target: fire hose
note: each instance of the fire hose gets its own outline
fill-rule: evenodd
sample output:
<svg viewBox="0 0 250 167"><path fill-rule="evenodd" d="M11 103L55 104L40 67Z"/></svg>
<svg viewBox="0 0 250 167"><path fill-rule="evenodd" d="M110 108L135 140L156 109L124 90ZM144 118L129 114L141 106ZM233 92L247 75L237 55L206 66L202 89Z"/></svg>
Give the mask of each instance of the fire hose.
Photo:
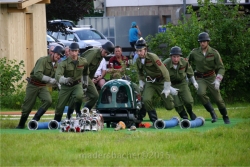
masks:
<svg viewBox="0 0 250 167"><path fill-rule="evenodd" d="M178 117L174 117L169 120L165 120L159 119L155 121L154 126L156 129L162 129L174 127L178 125L180 120L179 119Z"/></svg>
<svg viewBox="0 0 250 167"><path fill-rule="evenodd" d="M50 123L46 122L37 122L36 120L33 120L29 121L27 126L29 130L33 130L44 129L48 129L48 124Z"/></svg>
<svg viewBox="0 0 250 167"><path fill-rule="evenodd" d="M48 124L48 128L51 129L58 129L60 126L60 122L58 122L55 120L51 120Z"/></svg>
<svg viewBox="0 0 250 167"><path fill-rule="evenodd" d="M186 119L185 119L180 122L180 127L183 129L193 128L203 126L205 123L205 119L202 117L198 117L194 120L190 121Z"/></svg>

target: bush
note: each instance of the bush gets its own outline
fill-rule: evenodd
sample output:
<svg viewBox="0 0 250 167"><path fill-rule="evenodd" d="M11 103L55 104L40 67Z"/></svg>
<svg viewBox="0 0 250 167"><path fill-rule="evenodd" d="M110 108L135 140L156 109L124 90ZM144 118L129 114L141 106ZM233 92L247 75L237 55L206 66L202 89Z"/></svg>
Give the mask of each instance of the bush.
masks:
<svg viewBox="0 0 250 167"><path fill-rule="evenodd" d="M8 97L15 92L19 92L18 93L22 90L24 82L23 80L22 82L22 78L26 72L24 70L24 64L23 60L18 63L17 62L16 60L7 60L7 58L5 56L4 58L0 58L0 85L1 83L0 90L0 96L3 97L8 96Z"/></svg>
<svg viewBox="0 0 250 167"><path fill-rule="evenodd" d="M250 97L249 93L250 89L247 85L250 81L250 68L249 64L250 60L250 54L249 50L250 42L250 38L249 17L239 12L239 5L237 4L230 6L224 4L224 1L218 1L216 4L209 1L205 1L197 0L200 7L198 11L193 11L192 7L189 7L188 12L192 15L189 19L182 22L181 21L176 25L170 24L166 25L167 31L164 33L159 33L154 36L149 36L145 39L148 41L149 49L159 55L163 54L159 46L164 43L167 46L165 54L161 55L165 58L169 56L171 47L176 46L182 47L183 57L187 57L191 50L199 46L197 41L198 37L198 34L205 31L209 33L211 39L210 46L218 50L222 58L226 71L224 78L221 84L221 93L225 98L225 100L229 102L242 101L250 101Z"/></svg>

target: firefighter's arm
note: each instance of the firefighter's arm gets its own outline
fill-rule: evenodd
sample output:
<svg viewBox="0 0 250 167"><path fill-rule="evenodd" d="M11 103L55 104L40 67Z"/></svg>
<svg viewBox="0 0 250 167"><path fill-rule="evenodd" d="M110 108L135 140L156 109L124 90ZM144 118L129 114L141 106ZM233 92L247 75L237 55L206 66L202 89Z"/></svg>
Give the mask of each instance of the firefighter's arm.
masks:
<svg viewBox="0 0 250 167"><path fill-rule="evenodd" d="M153 59L155 61L153 61L155 65L161 72L165 82L170 82L170 77L169 72L166 67L161 61L158 57L159 56L154 56Z"/></svg>

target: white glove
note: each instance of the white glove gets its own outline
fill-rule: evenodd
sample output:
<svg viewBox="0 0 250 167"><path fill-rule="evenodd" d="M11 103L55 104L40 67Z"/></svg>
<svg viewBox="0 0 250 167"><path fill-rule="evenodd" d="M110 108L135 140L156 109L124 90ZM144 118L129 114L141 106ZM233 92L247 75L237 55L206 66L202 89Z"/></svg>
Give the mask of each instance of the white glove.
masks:
<svg viewBox="0 0 250 167"><path fill-rule="evenodd" d="M194 77L193 75L190 79L196 90L198 90L199 86Z"/></svg>
<svg viewBox="0 0 250 167"><path fill-rule="evenodd" d="M81 79L83 87L83 88L87 88L88 86L88 75L84 75L86 76L82 76Z"/></svg>
<svg viewBox="0 0 250 167"><path fill-rule="evenodd" d="M44 75L43 74L42 81L43 81L47 83L49 83L52 78L48 76Z"/></svg>
<svg viewBox="0 0 250 167"><path fill-rule="evenodd" d="M171 87L170 87L170 93L173 95L178 95L178 90L180 90L175 88Z"/></svg>
<svg viewBox="0 0 250 167"><path fill-rule="evenodd" d="M59 80L60 85L61 84L70 85L73 83L73 79L69 77L67 78L66 78L63 76L61 76Z"/></svg>
<svg viewBox="0 0 250 167"><path fill-rule="evenodd" d="M145 83L141 80L139 80L139 85L140 91L143 91Z"/></svg>
<svg viewBox="0 0 250 167"><path fill-rule="evenodd" d="M166 99L170 93L170 88L171 82L164 82L164 88L162 92L160 93L163 94L164 92Z"/></svg>
<svg viewBox="0 0 250 167"><path fill-rule="evenodd" d="M58 89L61 90L61 85L58 83L57 82Z"/></svg>
<svg viewBox="0 0 250 167"><path fill-rule="evenodd" d="M211 84L215 84L215 89L218 90L219 90L220 84L223 78L224 77L220 74L217 74L216 78L214 82Z"/></svg>
<svg viewBox="0 0 250 167"><path fill-rule="evenodd" d="M52 78L51 78L49 82L50 84L55 85L57 83L56 79Z"/></svg>

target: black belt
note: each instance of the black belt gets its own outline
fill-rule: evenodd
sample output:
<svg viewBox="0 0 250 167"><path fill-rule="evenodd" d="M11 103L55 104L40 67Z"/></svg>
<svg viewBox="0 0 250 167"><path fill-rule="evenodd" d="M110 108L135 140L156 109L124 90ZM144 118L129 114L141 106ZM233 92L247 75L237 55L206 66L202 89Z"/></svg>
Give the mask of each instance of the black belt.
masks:
<svg viewBox="0 0 250 167"><path fill-rule="evenodd" d="M81 83L81 79L80 79L78 80L77 80L70 84L64 84L65 86L72 87L80 83Z"/></svg>
<svg viewBox="0 0 250 167"><path fill-rule="evenodd" d="M28 77L25 79L31 84L37 86L46 86L46 84L41 82Z"/></svg>
<svg viewBox="0 0 250 167"><path fill-rule="evenodd" d="M194 74L196 78L205 78L215 75L215 71L210 71L203 73L199 72L195 72Z"/></svg>
<svg viewBox="0 0 250 167"><path fill-rule="evenodd" d="M171 81L171 85L176 85L182 83L182 81Z"/></svg>
<svg viewBox="0 0 250 167"><path fill-rule="evenodd" d="M163 80L163 76L162 75L154 78L147 76L147 78L146 76L147 80L151 80L151 81L155 80L155 82L159 82Z"/></svg>

